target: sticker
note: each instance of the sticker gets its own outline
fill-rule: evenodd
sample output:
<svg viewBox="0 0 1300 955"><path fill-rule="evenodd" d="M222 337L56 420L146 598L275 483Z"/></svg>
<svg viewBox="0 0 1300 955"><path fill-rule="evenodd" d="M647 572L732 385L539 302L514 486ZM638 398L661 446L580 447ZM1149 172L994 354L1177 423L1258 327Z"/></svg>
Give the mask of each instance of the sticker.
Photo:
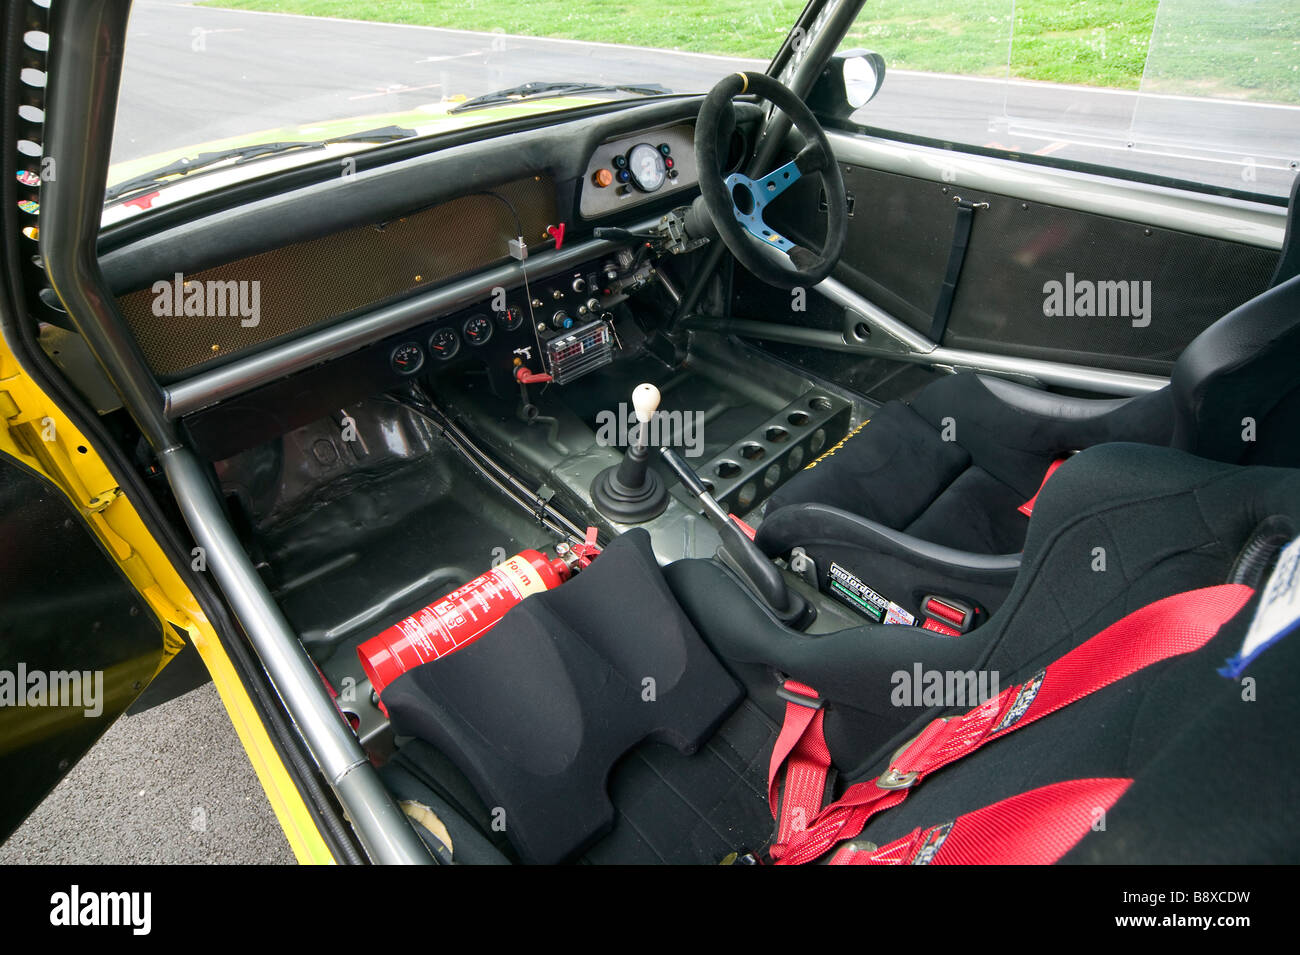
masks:
<svg viewBox="0 0 1300 955"><path fill-rule="evenodd" d="M35 173L29 170L19 170L16 174L17 180L22 184L28 186L39 186L41 181L39 176Z"/></svg>
<svg viewBox="0 0 1300 955"><path fill-rule="evenodd" d="M1283 549L1264 589L1254 616L1240 650L1217 671L1225 677L1236 678L1266 649L1300 627L1300 536Z"/></svg>
<svg viewBox="0 0 1300 955"><path fill-rule="evenodd" d="M35 215L39 215L39 203L32 200L23 199L18 202L18 206L23 212Z"/></svg>
<svg viewBox="0 0 1300 955"><path fill-rule="evenodd" d="M895 603L891 602L885 617L884 623L910 626L915 625L916 617Z"/></svg>
<svg viewBox="0 0 1300 955"><path fill-rule="evenodd" d="M498 573L502 573L509 577L518 594L518 601L529 595L543 592L548 589L546 584L534 566L525 558L517 555L505 561L496 568Z"/></svg>
<svg viewBox="0 0 1300 955"><path fill-rule="evenodd" d="M829 584L831 593L875 622L884 624L913 625L916 618L905 609L874 591L862 581L837 563L832 563L829 572Z"/></svg>
<svg viewBox="0 0 1300 955"><path fill-rule="evenodd" d="M911 863L913 865L928 865L933 861L955 824L955 820L932 828L925 835L924 841Z"/></svg>
<svg viewBox="0 0 1300 955"><path fill-rule="evenodd" d="M39 231L37 227L33 226L29 226L22 229L22 234L26 237L34 241L39 241Z"/></svg>
<svg viewBox="0 0 1300 955"><path fill-rule="evenodd" d="M1032 703L1040 689L1045 676L1044 669L1020 687L1013 705L989 734L996 733L1009 728L1021 719Z"/></svg>

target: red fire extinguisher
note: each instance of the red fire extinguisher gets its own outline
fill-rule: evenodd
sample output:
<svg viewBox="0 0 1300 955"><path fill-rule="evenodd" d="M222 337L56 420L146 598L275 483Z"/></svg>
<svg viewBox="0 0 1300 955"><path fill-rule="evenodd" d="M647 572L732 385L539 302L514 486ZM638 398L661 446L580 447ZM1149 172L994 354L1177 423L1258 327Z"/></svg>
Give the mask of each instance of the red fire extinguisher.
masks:
<svg viewBox="0 0 1300 955"><path fill-rule="evenodd" d="M358 646L357 651L363 669L377 694L381 692L394 680L409 669L445 656L476 640L497 623L506 612L529 595L552 589L570 578L571 568L562 558L550 558L537 550L529 549L507 559L493 569Z"/></svg>

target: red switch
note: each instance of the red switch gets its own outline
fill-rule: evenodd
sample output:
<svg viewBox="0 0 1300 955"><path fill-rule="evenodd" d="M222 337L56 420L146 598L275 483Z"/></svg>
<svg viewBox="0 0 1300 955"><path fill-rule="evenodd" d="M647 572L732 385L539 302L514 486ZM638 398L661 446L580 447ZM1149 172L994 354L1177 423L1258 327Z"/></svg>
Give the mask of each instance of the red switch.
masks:
<svg viewBox="0 0 1300 955"><path fill-rule="evenodd" d="M557 251L562 248L565 232L565 225L562 221L558 226L554 225L548 225L546 229L546 233L555 240L555 247Z"/></svg>

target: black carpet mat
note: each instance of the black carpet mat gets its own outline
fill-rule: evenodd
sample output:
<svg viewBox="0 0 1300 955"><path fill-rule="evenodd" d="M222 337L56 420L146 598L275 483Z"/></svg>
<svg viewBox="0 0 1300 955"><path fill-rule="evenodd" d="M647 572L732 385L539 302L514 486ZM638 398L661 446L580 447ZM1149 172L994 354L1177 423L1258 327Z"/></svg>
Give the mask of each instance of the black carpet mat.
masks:
<svg viewBox="0 0 1300 955"><path fill-rule="evenodd" d="M586 852L580 861L589 864L715 864L735 850L759 850L767 844L773 825L766 794L768 762L779 728L747 699L698 753L688 757L663 744L644 744L625 757L610 776L609 791L618 815L612 832Z"/></svg>

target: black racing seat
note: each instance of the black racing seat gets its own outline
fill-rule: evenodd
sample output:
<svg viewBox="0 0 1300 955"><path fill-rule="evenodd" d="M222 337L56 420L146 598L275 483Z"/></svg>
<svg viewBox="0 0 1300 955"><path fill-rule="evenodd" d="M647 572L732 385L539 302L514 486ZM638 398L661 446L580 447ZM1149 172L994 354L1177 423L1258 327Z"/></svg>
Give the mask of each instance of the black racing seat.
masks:
<svg viewBox="0 0 1300 955"><path fill-rule="evenodd" d="M1300 470L1222 465L1167 448L1111 443L1073 456L1047 484L1035 510L1019 574L1008 600L986 625L954 639L913 627L871 624L819 635L800 633L776 623L716 562L681 560L665 569L669 585L698 632L746 687L747 695L779 724L786 707L777 682L785 677L815 689L824 701L824 736L840 778L835 789L880 775L894 752L935 718L966 712L980 701L935 703L900 689L923 673L989 675L1003 688L1017 685L1129 612L1174 594L1227 582L1251 585L1257 595L1202 648L1144 669L933 775L900 806L872 819L861 837L878 845L1045 785L1085 778L1132 778L1132 787L1107 814L1105 831L1089 832L1062 861L1115 863L1300 862L1300 838L1291 824L1300 773L1287 730L1300 716L1300 632L1284 638L1249 664L1242 679L1224 677L1219 668L1238 652L1280 549L1300 532ZM1250 797L1221 783L1224 779L1249 780ZM1250 687L1274 684L1269 701Z"/></svg>
<svg viewBox="0 0 1300 955"><path fill-rule="evenodd" d="M974 373L958 373L930 384L909 403L891 401L879 408L859 430L777 490L769 501L757 541L766 552L777 556L812 539L800 539L800 528L816 527L823 551L838 552L834 542L860 545L876 524L956 549L983 554L1005 554L1021 550L1029 519L1020 509L1037 492L1054 460L1100 443L1125 441L1170 446L1225 463L1300 465L1300 371L1300 280L1293 210L1273 286L1214 323L1189 344L1173 366L1170 383L1160 390L1133 398L1089 399L1062 396Z"/></svg>

